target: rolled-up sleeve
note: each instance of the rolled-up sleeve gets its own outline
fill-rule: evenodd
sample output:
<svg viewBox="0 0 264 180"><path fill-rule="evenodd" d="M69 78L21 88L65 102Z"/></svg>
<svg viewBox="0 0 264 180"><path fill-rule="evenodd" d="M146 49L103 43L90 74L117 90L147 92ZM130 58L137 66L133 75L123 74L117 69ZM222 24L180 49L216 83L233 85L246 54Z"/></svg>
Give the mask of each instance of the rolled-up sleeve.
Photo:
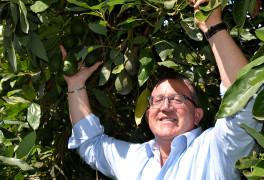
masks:
<svg viewBox="0 0 264 180"><path fill-rule="evenodd" d="M86 141L104 133L104 129L102 125L100 123L98 117L93 114L91 114L87 116L74 125L72 129L72 135L69 140L68 144L68 148L71 149L77 148L83 143Z"/></svg>
<svg viewBox="0 0 264 180"><path fill-rule="evenodd" d="M127 164L124 160L126 159L128 150L132 144L124 141L116 140L115 138L109 137L104 133L104 129L100 122L98 117L93 114L90 114L81 120L73 126L72 131L72 135L69 140L68 144L68 148L71 149L77 148L79 154L83 160L93 168L97 169L106 175L113 178L117 177L117 175L123 171L122 168L126 169Z"/></svg>
<svg viewBox="0 0 264 180"><path fill-rule="evenodd" d="M219 119L217 121L214 129L215 131L215 136L214 140L217 141L218 146L221 147L222 151L228 156L233 163L234 163L240 158L248 155L251 151L253 147L254 143L254 139L248 134L246 132L243 128L239 127L242 122L260 132L263 124L254 119L252 114L252 110L255 99L257 95L256 93L249 101L246 106L233 115L225 118ZM225 94L226 89L221 83L221 95Z"/></svg>

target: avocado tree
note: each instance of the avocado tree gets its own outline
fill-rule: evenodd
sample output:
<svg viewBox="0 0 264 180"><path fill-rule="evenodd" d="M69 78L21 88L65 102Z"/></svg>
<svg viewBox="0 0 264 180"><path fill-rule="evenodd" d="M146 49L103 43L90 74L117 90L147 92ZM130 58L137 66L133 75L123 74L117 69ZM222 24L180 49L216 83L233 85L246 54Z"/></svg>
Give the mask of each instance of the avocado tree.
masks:
<svg viewBox="0 0 264 180"><path fill-rule="evenodd" d="M67 142L71 132L67 101L67 87L62 74L71 76L79 70L78 62L84 62L87 67L98 61L103 61L102 67L94 73L87 83L87 89L93 111L101 120L107 134L116 138L132 142L143 142L153 138L144 115L148 105L147 99L155 83L164 70L171 69L184 74L192 79L196 86L201 98L201 106L204 110L206 115L200 124L205 129L214 125L216 117L224 117L236 113L260 88L264 79L264 49L263 45L264 37L264 16L261 0L224 0L220 2L213 0L201 6L199 11L195 13L196 18L203 21L209 16L212 10L221 4L223 13L223 19L230 26L230 33L246 56L250 60L250 64L241 70L236 81L228 90L218 111L220 102L219 91L220 78L213 55L207 41L194 23L193 9L187 0L88 0L84 1L70 0L5 0L0 2L0 25L1 29L0 48L0 177L6 179L40 178L83 179L107 178L92 169L82 161L76 151L67 149ZM237 163L237 168L243 169L244 175L250 179L264 177L263 151L264 137L253 129L242 124L243 128L255 138L259 145L251 156L240 159ZM255 104L252 110L254 117L259 120L264 120L264 91L262 90L256 98ZM61 44L66 48L68 55L64 62L59 48Z"/></svg>

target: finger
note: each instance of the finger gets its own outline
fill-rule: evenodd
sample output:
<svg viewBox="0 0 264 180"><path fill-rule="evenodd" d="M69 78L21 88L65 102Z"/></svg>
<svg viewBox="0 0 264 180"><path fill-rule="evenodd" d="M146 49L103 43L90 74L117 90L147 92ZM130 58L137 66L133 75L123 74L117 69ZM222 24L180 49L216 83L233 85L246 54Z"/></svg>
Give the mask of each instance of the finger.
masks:
<svg viewBox="0 0 264 180"><path fill-rule="evenodd" d="M65 48L64 49L63 45L60 45L60 49L62 53L62 58L64 61L67 56L67 52Z"/></svg>
<svg viewBox="0 0 264 180"><path fill-rule="evenodd" d="M98 62L97 62L92 66L89 68L91 73L92 73L98 69L98 67L103 63L100 61Z"/></svg>
<svg viewBox="0 0 264 180"><path fill-rule="evenodd" d="M210 1L208 0L200 0L196 1L196 3L194 4L194 8L197 9L198 9L200 5L204 3Z"/></svg>
<svg viewBox="0 0 264 180"><path fill-rule="evenodd" d="M189 0L190 4L195 4L195 0L190 0L190 2Z"/></svg>

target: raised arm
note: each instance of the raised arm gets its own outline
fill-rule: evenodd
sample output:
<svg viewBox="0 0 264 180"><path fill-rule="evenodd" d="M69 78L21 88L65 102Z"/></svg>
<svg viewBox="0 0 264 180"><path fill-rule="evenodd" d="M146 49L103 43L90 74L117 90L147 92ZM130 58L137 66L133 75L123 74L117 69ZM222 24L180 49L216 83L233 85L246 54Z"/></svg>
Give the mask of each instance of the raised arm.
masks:
<svg viewBox="0 0 264 180"><path fill-rule="evenodd" d="M73 93L68 93L68 97L69 111L72 125L76 124L78 121L82 119L93 112L90 106L88 97L85 86L86 82L86 81L98 67L103 63L99 62L98 62L92 66L89 68L82 66L82 67L74 76L70 77L64 76L65 79L68 85L68 92L72 92ZM63 60L67 57L67 53L63 46L60 46L61 52L62 50Z"/></svg>
<svg viewBox="0 0 264 180"><path fill-rule="evenodd" d="M237 74L243 66L245 66L248 62L242 52L236 44L232 38L226 30L221 30L214 35L208 40L209 42L215 57L223 84L226 88L230 87L231 85L235 80ZM205 22L199 22L199 21L195 19L195 22L197 25L204 33L211 27L222 22L221 17L221 7L219 6L220 7L216 8ZM195 2L195 0L190 0L190 3L194 3L194 9L195 11L199 10L199 5L203 3L209 1L207 0L199 0Z"/></svg>

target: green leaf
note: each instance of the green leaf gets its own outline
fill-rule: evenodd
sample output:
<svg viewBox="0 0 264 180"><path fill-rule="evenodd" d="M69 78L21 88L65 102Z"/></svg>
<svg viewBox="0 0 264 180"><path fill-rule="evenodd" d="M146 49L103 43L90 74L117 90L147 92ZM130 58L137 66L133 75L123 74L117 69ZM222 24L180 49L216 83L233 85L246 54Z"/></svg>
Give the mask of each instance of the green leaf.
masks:
<svg viewBox="0 0 264 180"><path fill-rule="evenodd" d="M112 1L108 1L107 4L107 5L112 6L123 4L125 3L125 0L116 0Z"/></svg>
<svg viewBox="0 0 264 180"><path fill-rule="evenodd" d="M204 3L199 6L199 8L200 10L208 12L216 8L220 5L221 5L221 1L216 0L212 0L207 3Z"/></svg>
<svg viewBox="0 0 264 180"><path fill-rule="evenodd" d="M264 177L264 160L260 160L256 165L253 170L252 174L256 176Z"/></svg>
<svg viewBox="0 0 264 180"><path fill-rule="evenodd" d="M49 5L41 1L37 1L32 5L31 4L30 8L33 12L37 13L42 12L49 8Z"/></svg>
<svg viewBox="0 0 264 180"><path fill-rule="evenodd" d="M150 92L148 88L146 88L140 95L137 101L135 112L135 121L138 126L141 122L143 115L144 117L145 112L148 107L148 97L150 96Z"/></svg>
<svg viewBox="0 0 264 180"><path fill-rule="evenodd" d="M11 38L12 33L15 31L16 27L14 23L12 18L10 17L6 20L6 24L4 30L4 38L10 37Z"/></svg>
<svg viewBox="0 0 264 180"><path fill-rule="evenodd" d="M168 9L172 9L177 1L178 0L164 0L163 2L164 6Z"/></svg>
<svg viewBox="0 0 264 180"><path fill-rule="evenodd" d="M105 1L97 5L91 7L91 9L95 10L99 10L101 13L105 13L107 11L105 10L110 10L109 6L107 4L108 1Z"/></svg>
<svg viewBox="0 0 264 180"><path fill-rule="evenodd" d="M235 167L239 169L246 169L251 167L255 165L259 160L259 159L252 157L244 157L242 158L241 158L236 162Z"/></svg>
<svg viewBox="0 0 264 180"><path fill-rule="evenodd" d="M163 62L158 62L159 65L162 65L166 67L175 69L180 66L175 63L176 62L170 61L165 61Z"/></svg>
<svg viewBox="0 0 264 180"><path fill-rule="evenodd" d="M4 141L0 143L0 156L5 156L9 157L9 152L7 148L4 144ZM1 130L0 129L0 134L2 134ZM1 136L0 138L2 138Z"/></svg>
<svg viewBox="0 0 264 180"><path fill-rule="evenodd" d="M5 142L6 138L5 138L3 133L0 129L0 144L3 144ZM0 148L0 150L1 150L1 149ZM0 153L1 153L1 152L0 151Z"/></svg>
<svg viewBox="0 0 264 180"><path fill-rule="evenodd" d="M141 64L140 69L138 74L138 78L139 86L142 86L148 79L154 67L154 60L151 58L144 57L140 59Z"/></svg>
<svg viewBox="0 0 264 180"><path fill-rule="evenodd" d="M157 3L162 3L162 1L160 0L149 0L150 2Z"/></svg>
<svg viewBox="0 0 264 180"><path fill-rule="evenodd" d="M78 0L67 0L68 2L76 5L87 9L91 9L91 8L87 3L76 1Z"/></svg>
<svg viewBox="0 0 264 180"><path fill-rule="evenodd" d="M119 13L118 16L128 9L134 6L136 4L134 3L126 3L128 4L124 4L121 8Z"/></svg>
<svg viewBox="0 0 264 180"><path fill-rule="evenodd" d="M250 15L253 15L256 2L256 0L251 0L248 8L248 11Z"/></svg>
<svg viewBox="0 0 264 180"><path fill-rule="evenodd" d="M21 28L24 33L28 33L29 29L29 24L27 18L27 10L25 4L20 0L19 0L19 4L20 16L20 20Z"/></svg>
<svg viewBox="0 0 264 180"><path fill-rule="evenodd" d="M260 66L260 65L264 63L264 56L262 56L258 58L248 64L241 69L237 75L236 79L238 79L242 76L248 72L254 67Z"/></svg>
<svg viewBox="0 0 264 180"><path fill-rule="evenodd" d="M109 79L111 74L111 71L112 61L110 60L106 62L102 68L100 75L99 84L99 86L101 86L105 84Z"/></svg>
<svg viewBox="0 0 264 180"><path fill-rule="evenodd" d="M34 168L29 166L25 161L18 159L12 158L1 156L0 157L0 164L1 164L14 165L19 167L23 170L25 171L30 170L34 170Z"/></svg>
<svg viewBox="0 0 264 180"><path fill-rule="evenodd" d="M197 55L195 52L190 53L186 54L186 58L189 64L196 65L198 65L198 61L199 63Z"/></svg>
<svg viewBox="0 0 264 180"><path fill-rule="evenodd" d="M22 127L29 128L28 122L26 122L22 120L19 120L13 119L11 120L3 120L4 124L17 125L21 125Z"/></svg>
<svg viewBox="0 0 264 180"><path fill-rule="evenodd" d="M112 73L115 74L119 74L124 68L124 64L120 64L122 65L118 65L113 69Z"/></svg>
<svg viewBox="0 0 264 180"><path fill-rule="evenodd" d="M6 38L6 37L4 38L6 45L5 43L6 47L4 48L7 48L7 58L14 72L18 71L17 70L17 58L16 56L14 47L12 42L10 38Z"/></svg>
<svg viewBox="0 0 264 180"><path fill-rule="evenodd" d="M249 99L251 97L254 95L262 84L262 82L260 82L253 86L248 83L252 80L260 73L264 70L264 66L253 69L238 79L229 87L224 96L218 112L217 114L217 118L221 118L232 115L245 106Z"/></svg>
<svg viewBox="0 0 264 180"><path fill-rule="evenodd" d="M251 29L247 28L246 29L242 29L240 36L241 40L244 41L248 41L256 39L255 34L254 36L251 32Z"/></svg>
<svg viewBox="0 0 264 180"><path fill-rule="evenodd" d="M263 71L257 75L254 79L249 82L250 84L250 85L254 86L256 84L260 82L264 82L264 71Z"/></svg>
<svg viewBox="0 0 264 180"><path fill-rule="evenodd" d="M145 36L136 36L133 40L133 44L143 44L149 41L148 40Z"/></svg>
<svg viewBox="0 0 264 180"><path fill-rule="evenodd" d="M88 25L91 30L96 33L99 34L106 36L107 36L107 32L106 25L103 21L100 21L96 23L89 23L89 25Z"/></svg>
<svg viewBox="0 0 264 180"><path fill-rule="evenodd" d="M260 120L264 120L264 90L262 90L257 96L254 103L252 111L253 116L257 119Z"/></svg>
<svg viewBox="0 0 264 180"><path fill-rule="evenodd" d="M30 37L29 46L33 54L38 57L46 61L47 62L48 62L48 58L46 53L46 49L45 49L43 44L39 37L35 32L31 31L30 33Z"/></svg>
<svg viewBox="0 0 264 180"><path fill-rule="evenodd" d="M111 105L111 100L109 98L106 94L106 93L98 89L94 89L93 92L96 98L101 105L106 108L110 109L112 104Z"/></svg>
<svg viewBox="0 0 264 180"><path fill-rule="evenodd" d="M237 26L242 26L244 23L247 13L248 8L250 1L251 0L236 0L235 2L234 0L233 9L233 17Z"/></svg>
<svg viewBox="0 0 264 180"><path fill-rule="evenodd" d="M159 56L163 62L164 61L165 61L169 55L171 55L174 50L175 47L169 42L167 42L167 41L156 38L152 38L152 40L154 44L156 50L159 55Z"/></svg>
<svg viewBox="0 0 264 180"><path fill-rule="evenodd" d="M227 4L228 4L229 0L221 0L221 3L222 11Z"/></svg>
<svg viewBox="0 0 264 180"><path fill-rule="evenodd" d="M9 104L22 103L26 104L30 104L30 102L29 101L24 99L24 98L17 96L13 96L9 97L3 97L5 101Z"/></svg>
<svg viewBox="0 0 264 180"><path fill-rule="evenodd" d="M243 174L246 178L247 176L247 180L259 180L259 176L256 176L252 174L252 172L253 171L243 170Z"/></svg>
<svg viewBox="0 0 264 180"><path fill-rule="evenodd" d="M256 36L262 41L264 41L264 27L262 27L258 29L255 31Z"/></svg>
<svg viewBox="0 0 264 180"><path fill-rule="evenodd" d="M119 27L126 24L132 23L136 21L137 21L137 19L129 18L128 19L118 24L117 27Z"/></svg>
<svg viewBox="0 0 264 180"><path fill-rule="evenodd" d="M19 145L18 149L16 151L15 158L20 159L28 155L31 151L35 145L36 138L37 136L35 131L34 131L30 133L24 137Z"/></svg>
<svg viewBox="0 0 264 180"><path fill-rule="evenodd" d="M191 16L190 18L185 19L180 22L181 25L186 32L190 38L196 41L202 41L203 39L203 35L197 26L195 25L194 20Z"/></svg>
<svg viewBox="0 0 264 180"><path fill-rule="evenodd" d="M24 180L25 177L24 176L21 171L20 173L19 171L19 173L15 175L14 180Z"/></svg>
<svg viewBox="0 0 264 180"><path fill-rule="evenodd" d="M30 100L28 101L33 101L34 100L36 96L36 92L35 89L30 86L26 85L22 87L23 94L25 99Z"/></svg>
<svg viewBox="0 0 264 180"><path fill-rule="evenodd" d="M77 58L77 59L81 59L84 60L88 54L89 53L101 47L105 47L101 45L96 45L94 46L89 46L84 48L78 53Z"/></svg>
<svg viewBox="0 0 264 180"><path fill-rule="evenodd" d="M263 149L264 147L264 136L257 131L253 128L250 127L243 123L241 123L240 126L245 129L247 133L251 135L258 143Z"/></svg>
<svg viewBox="0 0 264 180"><path fill-rule="evenodd" d="M159 19L156 25L155 24L155 28L153 34L154 34L158 31L160 30L164 23L165 19L165 15L162 15Z"/></svg>
<svg viewBox="0 0 264 180"><path fill-rule="evenodd" d="M124 63L124 54L119 50L112 49L110 52L110 57L116 65L120 65Z"/></svg>
<svg viewBox="0 0 264 180"><path fill-rule="evenodd" d="M195 12L195 17L198 21L203 22L209 17L212 12L213 11L199 11Z"/></svg>
<svg viewBox="0 0 264 180"><path fill-rule="evenodd" d="M264 53L264 44L262 44L257 51L250 60L250 62L254 61L256 59L261 57ZM264 63L264 60L263 61Z"/></svg>
<svg viewBox="0 0 264 180"><path fill-rule="evenodd" d="M28 106L29 105L20 102L18 103L17 103L13 105L11 105L8 107L3 111L0 113L2 114L1 119L14 119L18 118L22 115L24 111Z"/></svg>
<svg viewBox="0 0 264 180"><path fill-rule="evenodd" d="M12 3L10 3L10 8L11 12L14 25L14 27L16 27L18 20L18 9L16 4Z"/></svg>
<svg viewBox="0 0 264 180"><path fill-rule="evenodd" d="M29 105L27 113L27 120L32 128L34 129L32 130L37 130L39 126L40 122L41 114L41 110L40 105L36 104L37 103L33 103Z"/></svg>

